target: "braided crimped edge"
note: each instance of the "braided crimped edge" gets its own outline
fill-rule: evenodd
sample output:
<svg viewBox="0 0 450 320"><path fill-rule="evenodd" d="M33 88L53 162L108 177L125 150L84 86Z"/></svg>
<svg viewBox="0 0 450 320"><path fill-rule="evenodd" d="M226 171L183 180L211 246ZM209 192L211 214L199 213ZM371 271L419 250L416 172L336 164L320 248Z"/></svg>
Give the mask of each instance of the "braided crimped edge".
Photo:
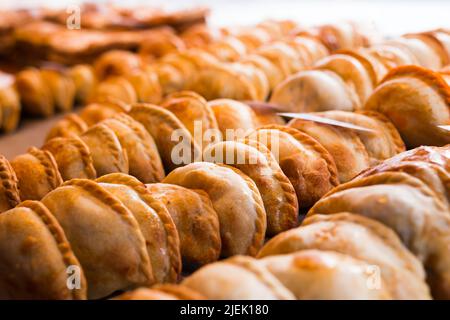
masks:
<svg viewBox="0 0 450 320"><path fill-rule="evenodd" d="M141 123L124 113L119 113L113 117L113 118L130 128L140 140L145 149L147 154L150 158L150 164L152 171L152 176L155 181L161 181L160 177L164 178L165 174L164 169L156 145L152 136L146 130ZM144 135L144 132L148 133L148 136L151 138L156 150L155 151L151 144L147 143L146 138ZM161 163L161 168L156 165L157 163Z"/></svg>
<svg viewBox="0 0 450 320"><path fill-rule="evenodd" d="M45 225L56 243L57 247L61 254L63 262L67 268L73 265L79 266L82 272L81 274L82 290L78 289L72 290L68 289L73 299L80 300L86 299L86 290L87 286L85 277L81 265L72 250L69 241L68 241L62 228L56 219L42 203L38 201L26 200L18 205L17 207L27 208L33 211Z"/></svg>
<svg viewBox="0 0 450 320"><path fill-rule="evenodd" d="M339 183L337 168L334 160L330 153L315 139L307 134L299 130L292 127L287 126L275 125L266 125L268 126L263 126L255 130L272 129L281 131L289 134L295 138L298 141L320 156L327 164L328 170L330 174L330 178L329 181L332 186L337 186Z"/></svg>
<svg viewBox="0 0 450 320"><path fill-rule="evenodd" d="M269 288L276 297L281 300L289 300L293 298L285 293L292 293L274 276L264 267L258 264L257 260L250 257L242 256L236 256L223 261L223 263L231 264L239 267L244 269L248 272L252 273L268 288ZM267 274L273 276L273 279L269 278ZM273 281L276 280L276 282Z"/></svg>
<svg viewBox="0 0 450 320"><path fill-rule="evenodd" d="M182 186L164 183L154 183L150 184L146 184L146 188L150 191L152 195L155 193L160 194L164 194L164 190L170 189L174 191L187 192L194 192L200 199L203 203L203 207L207 212L207 214L203 216L207 218L208 223L209 221L209 225L213 225L212 216L216 216L217 226L219 227L218 234L212 234L211 241L212 239L212 245L209 246L209 251L212 251L212 256L219 256L221 251L221 246L220 229L218 217L217 213L214 209L212 205L211 201L208 195L205 191L196 189L189 189ZM165 197L164 195L161 196Z"/></svg>
<svg viewBox="0 0 450 320"><path fill-rule="evenodd" d="M195 291L194 290L180 284L175 285L173 284L160 284L152 287L151 289L157 290L162 292L173 296L180 300L206 300L206 297Z"/></svg>
<svg viewBox="0 0 450 320"><path fill-rule="evenodd" d="M99 178L95 181L102 183L108 183L124 185L133 189L146 204L156 212L164 227L164 230L166 234L166 241L169 254L170 267L169 272L165 279L170 282L177 281L178 276L181 272L181 262L179 238L178 232L169 212L164 205L158 200L151 196L151 194L143 183L131 176L121 173L112 173Z"/></svg>
<svg viewBox="0 0 450 320"><path fill-rule="evenodd" d="M4 156L0 155L0 180L6 197L10 208L13 208L20 203L20 198L17 183L17 178L14 171L9 162Z"/></svg>
<svg viewBox="0 0 450 320"><path fill-rule="evenodd" d="M137 222L131 212L114 196L94 181L86 179L73 179L63 183L62 186L71 186L80 188L90 194L117 213L123 222L129 225L130 227L138 232L143 241L141 248L139 248L139 257L142 262L139 266L140 272L145 275L149 285L154 281L154 276L150 269L143 266L146 264L151 266L150 259L146 250L145 242Z"/></svg>
<svg viewBox="0 0 450 320"><path fill-rule="evenodd" d="M264 207L261 196L257 187L253 180L239 170L233 167L223 164L215 164L221 167L227 168L233 171L234 173L239 175L245 182L249 189L250 189L256 212L255 229L253 237L250 245L247 249L246 254L250 256L255 256L263 244L267 227L266 213Z"/></svg>
<svg viewBox="0 0 450 320"><path fill-rule="evenodd" d="M62 178L59 172L58 167L54 158L52 154L48 151L39 149L35 147L30 147L27 152L28 153L37 159L44 169L46 174L47 181L49 185L52 190L60 186L63 182Z"/></svg>

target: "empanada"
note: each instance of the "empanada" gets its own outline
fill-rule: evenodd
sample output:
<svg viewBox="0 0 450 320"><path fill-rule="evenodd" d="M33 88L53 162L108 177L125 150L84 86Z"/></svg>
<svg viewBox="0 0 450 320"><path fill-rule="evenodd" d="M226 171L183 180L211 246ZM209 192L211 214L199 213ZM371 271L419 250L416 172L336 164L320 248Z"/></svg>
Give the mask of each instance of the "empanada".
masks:
<svg viewBox="0 0 450 320"><path fill-rule="evenodd" d="M152 196L162 202L170 214L177 228L180 239L180 247L183 263L183 268L188 270L202 265L219 260L221 249L221 244L219 222L218 216L207 193L201 190L192 190L176 185L162 183L146 184L146 186Z"/></svg>
<svg viewBox="0 0 450 320"><path fill-rule="evenodd" d="M0 299L55 299L59 300L66 299L86 299L87 286L83 270L74 254L63 230L56 219L44 205L37 201L25 201L15 208L0 214ZM69 289L68 284L75 286Z"/></svg>
<svg viewBox="0 0 450 320"><path fill-rule="evenodd" d="M87 64L81 64L71 67L68 71L68 75L72 80L75 86L75 101L83 105L87 102L88 99L91 95L93 88L95 88L97 81L97 79L92 66Z"/></svg>
<svg viewBox="0 0 450 320"><path fill-rule="evenodd" d="M279 115L277 114L278 110L269 104L257 102L247 102L246 104L250 106L256 116L258 126L273 125L271 124L281 125L285 125L286 121Z"/></svg>
<svg viewBox="0 0 450 320"><path fill-rule="evenodd" d="M102 103L119 100L127 104L137 103L138 99L137 94L132 84L124 77L119 77L117 76L108 78L98 83L92 92L90 98L87 100L92 103L95 102Z"/></svg>
<svg viewBox="0 0 450 320"><path fill-rule="evenodd" d="M49 152L32 147L28 149L27 153L17 156L11 161L11 165L15 172L18 179L18 186L21 200L39 200L51 191L59 186L63 181L58 169L54 156Z"/></svg>
<svg viewBox="0 0 450 320"><path fill-rule="evenodd" d="M54 106L57 110L65 112L69 111L73 108L75 99L76 88L74 83L71 78L64 74L55 70L45 69L40 70L42 80L46 86L48 86L52 95L53 99Z"/></svg>
<svg viewBox="0 0 450 320"><path fill-rule="evenodd" d="M21 109L20 98L16 89L13 85L9 85L11 86L0 87L0 114L1 112L0 120L0 130L7 133L14 131L17 127L19 123L20 119Z"/></svg>
<svg viewBox="0 0 450 320"><path fill-rule="evenodd" d="M46 141L56 137L67 137L78 136L84 132L88 129L87 125L81 117L74 113L70 113L56 123L49 131L46 137Z"/></svg>
<svg viewBox="0 0 450 320"><path fill-rule="evenodd" d="M139 70L126 75L126 78L130 83L133 87L137 97L137 102L150 103L160 103L162 96L162 89L155 73Z"/></svg>
<svg viewBox="0 0 450 320"><path fill-rule="evenodd" d="M88 297L92 299L105 297L118 290L122 290L141 285L151 285L154 280L149 257L146 248L145 240L133 215L122 202L94 181L81 179L74 179L67 182L44 197L41 201L50 211L61 225L74 252L81 264L86 276L88 284Z"/></svg>
<svg viewBox="0 0 450 320"><path fill-rule="evenodd" d="M129 51L121 50L111 50L101 55L95 62L93 67L98 78L101 80L105 79L109 77L120 76L128 74L132 72L141 68L142 62L138 55Z"/></svg>
<svg viewBox="0 0 450 320"><path fill-rule="evenodd" d="M208 194L217 213L219 218L222 243L222 256L226 257L239 254L255 255L263 243L266 230L266 214L261 196L255 183L247 176L240 171L229 166L203 162L196 162L176 169L170 173L163 181L165 183L170 183L179 185L188 188L203 190Z"/></svg>
<svg viewBox="0 0 450 320"><path fill-rule="evenodd" d="M89 104L81 110L79 115L89 127L94 125L103 120L113 117L116 113L127 112L131 109L128 105L121 101L116 99L117 100L112 100L107 102L97 103L93 103Z"/></svg>
<svg viewBox="0 0 450 320"><path fill-rule="evenodd" d="M19 204L20 200L19 192L18 187L18 181L15 173L12 167L7 159L2 155L0 155L0 213L15 207L15 206Z"/></svg>

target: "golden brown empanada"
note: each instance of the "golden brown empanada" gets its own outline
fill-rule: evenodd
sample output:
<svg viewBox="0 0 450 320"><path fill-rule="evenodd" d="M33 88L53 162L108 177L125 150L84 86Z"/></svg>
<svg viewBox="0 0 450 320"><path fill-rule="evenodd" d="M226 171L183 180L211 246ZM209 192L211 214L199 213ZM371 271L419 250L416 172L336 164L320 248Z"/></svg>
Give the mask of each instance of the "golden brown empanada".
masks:
<svg viewBox="0 0 450 320"><path fill-rule="evenodd" d="M86 299L86 282L83 270L74 254L61 226L48 209L41 203L37 201L25 201L15 208L0 214L0 299L7 299ZM79 277L74 281L68 278L75 275ZM74 288L69 288L68 284L74 285Z"/></svg>
<svg viewBox="0 0 450 320"><path fill-rule="evenodd" d="M342 183L350 180L360 172L370 166L370 159L367 150L358 135L350 129L316 122L299 119L292 119L287 125L303 132L317 140L333 157L337 168L340 182Z"/></svg>
<svg viewBox="0 0 450 320"><path fill-rule="evenodd" d="M373 267L369 264L350 256L331 251L306 250L287 255L279 255L267 257L259 261L260 265L271 273L287 288L292 292L297 299L312 300L354 300L358 299L367 300L379 300L392 299L387 287L382 278L372 273Z"/></svg>
<svg viewBox="0 0 450 320"><path fill-rule="evenodd" d="M394 299L430 299L430 293L425 281L425 274L422 264L405 248L396 234L391 230L380 223L364 217L348 213L340 213L331 215L315 215L305 219L300 227L283 233L271 239L261 250L257 256L261 258L268 256L291 253L311 249L335 251L363 261L379 268L381 278L383 278L388 289Z"/></svg>
<svg viewBox="0 0 450 320"><path fill-rule="evenodd" d="M76 88L74 83L72 79L66 75L60 72L54 70L46 69L41 69L40 71L42 80L46 86L48 86L52 95L53 99L54 106L57 110L65 112L69 111L73 108L75 99Z"/></svg>
<svg viewBox="0 0 450 320"><path fill-rule="evenodd" d="M101 186L120 200L131 212L139 224L140 229L144 237L148 254L152 267L154 278L157 283L170 282L176 282L181 271L181 263L179 238L176 227L168 211L162 203L157 199L153 198L143 183L139 182L136 178L124 174L116 173L101 177L96 180Z"/></svg>
<svg viewBox="0 0 450 320"><path fill-rule="evenodd" d="M249 257L241 256L231 258L205 266L183 280L182 285L194 290L205 296L207 299L222 300L293 300L294 296L266 269L259 264L256 260Z"/></svg>
<svg viewBox="0 0 450 320"><path fill-rule="evenodd" d="M277 114L278 110L269 104L262 103L258 102L251 102L253 103L246 102L251 108L256 116L257 122L257 126L262 126L275 124L278 125L285 125L286 121L279 115Z"/></svg>
<svg viewBox="0 0 450 320"><path fill-rule="evenodd" d="M18 94L17 89L12 85L5 86L0 86L0 120L0 130L7 133L14 131L17 127L19 123L20 119L21 109L20 98Z"/></svg>
<svg viewBox="0 0 450 320"><path fill-rule="evenodd" d="M126 75L126 79L130 82L134 89L136 93L137 97L137 102L150 103L160 103L162 96L162 89L159 82L156 74L148 71L138 70Z"/></svg>
<svg viewBox="0 0 450 320"><path fill-rule="evenodd" d="M88 129L87 125L81 117L74 113L70 113L60 120L51 128L46 137L46 141L56 137L67 137L78 136L84 132Z"/></svg>
<svg viewBox="0 0 450 320"><path fill-rule="evenodd" d="M363 52L366 52L383 64L387 70L401 66L408 65L418 65L419 63L414 55L408 50L403 47L396 46L384 43L380 43L382 44L377 44L366 49L363 49Z"/></svg>
<svg viewBox="0 0 450 320"><path fill-rule="evenodd" d="M163 181L165 183L170 183L179 185L187 188L203 190L208 194L217 213L219 218L222 243L222 256L226 257L239 254L255 255L263 243L266 230L266 213L264 209L264 205L256 185L251 179L240 171L229 166L203 162L196 162L176 169L170 173Z"/></svg>
<svg viewBox="0 0 450 320"><path fill-rule="evenodd" d="M142 62L138 55L129 51L121 50L112 50L103 54L98 58L96 60L94 64L94 69L96 74L99 79L103 80L109 77L120 76L128 74L132 72L141 68Z"/></svg>
<svg viewBox="0 0 450 320"><path fill-rule="evenodd" d="M76 178L89 179L95 179L97 175L89 148L77 135L69 138L58 137L51 139L44 144L41 149L48 151L52 154L57 164L58 170L60 172L61 176L64 181Z"/></svg>
<svg viewBox="0 0 450 320"><path fill-rule="evenodd" d="M98 83L91 94L90 98L88 99L91 103L95 102L102 103L119 100L127 104L137 103L138 99L137 94L132 84L124 77L119 77L117 76L108 78Z"/></svg>
<svg viewBox="0 0 450 320"><path fill-rule="evenodd" d="M73 179L54 190L42 199L42 203L48 208L61 225L74 252L83 267L88 283L88 297L92 299L105 297L118 290L122 290L141 285L149 285L153 283L153 275L149 257L146 248L145 240L133 215L122 202L94 181L81 179Z"/></svg>
<svg viewBox="0 0 450 320"><path fill-rule="evenodd" d="M134 104L129 114L132 118L141 123L154 139L165 168L167 173L178 167L194 161L201 156L201 150L187 129L175 115L169 111L157 106L148 104Z"/></svg>
<svg viewBox="0 0 450 320"><path fill-rule="evenodd" d="M310 207L328 191L338 184L337 171L335 163L331 156L317 141L305 134L295 129L283 126L272 125L259 128L255 131L246 137L250 140L255 140L264 145L269 149L277 160L281 168L292 184L297 194L298 204L300 208Z"/></svg>
<svg viewBox="0 0 450 320"><path fill-rule="evenodd" d="M268 81L269 86L269 90L272 91L274 87L284 79L283 74L279 70L277 66L267 58L260 55L254 53L254 54L247 55L243 57L238 61L243 64L249 64L254 66L258 68L264 73Z"/></svg>
<svg viewBox="0 0 450 320"><path fill-rule="evenodd" d="M75 86L75 101L82 105L86 103L97 83L97 79L94 70L92 66L87 64L80 64L72 67L68 70L68 75L72 80Z"/></svg>
<svg viewBox="0 0 450 320"><path fill-rule="evenodd" d="M88 147L93 160L93 163L98 177L109 173L121 172L124 173L129 173L129 164L126 151L120 142L113 130L103 123L99 123L91 127L85 132L80 137Z"/></svg>
<svg viewBox="0 0 450 320"><path fill-rule="evenodd" d="M127 112L131 109L128 105L123 102L116 99L110 101L99 103L93 103L89 104L80 111L80 116L89 127L94 125L103 120L113 117L116 113Z"/></svg>
<svg viewBox="0 0 450 320"><path fill-rule="evenodd" d="M7 159L2 155L0 155L0 213L15 207L20 201L19 191L17 186L18 182L16 175L12 167Z"/></svg>
<svg viewBox="0 0 450 320"><path fill-rule="evenodd" d="M315 204L307 215L318 213L328 214L342 212L350 212L363 215L379 221L392 228L399 236L407 247L423 262L427 272L427 281L435 298L448 298L450 290L450 262L448 252L450 237L450 218L449 211L428 186L420 180L405 173L395 172L385 172L352 181L337 187Z"/></svg>
<svg viewBox="0 0 450 320"><path fill-rule="evenodd" d="M265 74L258 68L253 65L243 64L239 62L236 62L228 64L228 68L242 75L248 79L253 86L255 90L256 96L253 98L258 101L265 101L268 96L270 91L269 84L268 80Z"/></svg>
<svg viewBox="0 0 450 320"><path fill-rule="evenodd" d="M205 149L203 155L203 160L209 162L226 164L238 169L251 178L257 186L262 198L267 216L267 235L273 235L292 228L298 225L298 203L296 194L294 188L289 180L284 174L276 160L267 148L262 144L255 141L227 141L214 144Z"/></svg>
<svg viewBox="0 0 450 320"><path fill-rule="evenodd" d="M285 78L292 74L296 73L304 68L304 62L300 59L299 55L292 47L285 43L281 41L275 41L262 46L256 50L256 54L266 58L276 65L279 71L283 76Z"/></svg>
<svg viewBox="0 0 450 320"><path fill-rule="evenodd" d="M170 214L177 228L180 239L180 247L183 263L183 269L189 269L213 262L218 260L221 252L221 244L219 222L218 216L207 193L201 190L192 190L176 185L162 183L146 184L146 186L152 196L162 202Z"/></svg>
<svg viewBox="0 0 450 320"><path fill-rule="evenodd" d="M416 66L404 66L392 70L375 90L369 98L363 109L377 111L389 118L396 127L408 147L416 147L422 145L434 145L441 146L450 143L450 135L448 131L438 127L440 125L450 125L450 89L448 85L438 73Z"/></svg>
<svg viewBox="0 0 450 320"><path fill-rule="evenodd" d="M58 187L63 181L58 169L57 164L53 156L50 152L33 147L28 149L27 153L17 156L11 161L11 165L15 172L18 179L18 186L21 200L40 200L49 192Z"/></svg>

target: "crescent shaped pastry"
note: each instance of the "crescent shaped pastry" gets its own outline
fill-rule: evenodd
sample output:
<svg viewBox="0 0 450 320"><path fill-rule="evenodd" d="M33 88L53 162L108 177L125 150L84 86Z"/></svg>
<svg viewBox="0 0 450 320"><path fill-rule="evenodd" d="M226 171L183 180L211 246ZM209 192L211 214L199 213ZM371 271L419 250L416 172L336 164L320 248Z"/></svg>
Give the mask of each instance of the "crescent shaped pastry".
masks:
<svg viewBox="0 0 450 320"><path fill-rule="evenodd" d="M279 106L280 110L290 112L308 112L334 110L352 111L360 107L359 99L354 88L345 83L341 77L332 71L324 70L309 70L299 72L287 78L276 87L273 92L269 102Z"/></svg>
<svg viewBox="0 0 450 320"><path fill-rule="evenodd" d="M146 184L146 186L152 196L162 202L167 209L176 226L180 239L180 249L183 262L183 269L191 269L219 260L221 249L221 244L219 222L218 216L207 193L201 190L192 190L176 185L162 183Z"/></svg>
<svg viewBox="0 0 450 320"><path fill-rule="evenodd" d="M270 151L263 145L255 141L247 143L232 141L226 141L214 144L205 149L203 155L204 161L216 163L223 163L240 170L254 181L261 195L267 216L267 235L274 235L297 226L298 224L298 202L295 190L288 178L286 177Z"/></svg>
<svg viewBox="0 0 450 320"><path fill-rule="evenodd" d="M95 179L97 175L89 148L79 137L75 136L69 138L61 138L59 137L51 139L44 144L41 149L49 152L53 155L62 178L65 181L76 178L89 179Z"/></svg>
<svg viewBox="0 0 450 320"><path fill-rule="evenodd" d="M51 128L46 137L46 141L56 137L67 137L78 136L84 132L88 129L87 125L81 117L74 113L70 113L63 118L59 121Z"/></svg>
<svg viewBox="0 0 450 320"><path fill-rule="evenodd" d="M409 51L415 56L417 60L419 65L429 69L436 70L440 69L443 65L441 63L441 59L437 52L425 42L417 38L413 38L401 37L387 42L388 45L396 46L402 48Z"/></svg>
<svg viewBox="0 0 450 320"><path fill-rule="evenodd" d="M266 230L266 214L261 196L254 182L247 176L240 171L229 166L203 162L196 162L176 169L170 173L162 182L179 185L191 189L199 189L205 191L209 196L212 202L213 206L219 217L221 238L222 242L222 256L226 257L239 254L255 255L263 243Z"/></svg>
<svg viewBox="0 0 450 320"><path fill-rule="evenodd" d="M445 130L438 127L438 125L448 125L450 122L450 88L439 74L422 68L417 66L404 66L392 70L375 90L365 105L363 109L377 111L382 113L392 121L402 136L407 146L412 147L423 145L436 145L440 146L450 143L450 134Z"/></svg>
<svg viewBox="0 0 450 320"><path fill-rule="evenodd" d="M266 269L271 273L287 288L293 293L296 299L307 300L384 300L392 298L383 279L373 279L374 284L370 286L371 278L377 277L371 274L371 265L346 255L331 251L306 250L287 255L279 255L267 257L259 261L260 265Z"/></svg>
<svg viewBox="0 0 450 320"><path fill-rule="evenodd" d="M405 146L398 132L391 122L385 117L383 115L376 112L362 111L354 112L332 111L323 112L317 113L317 115L326 118L349 123L373 130L373 132L355 131L355 132L365 147L370 158L371 164L375 164L380 161L394 156L399 153L405 151Z"/></svg>
<svg viewBox="0 0 450 320"><path fill-rule="evenodd" d="M283 233L271 239L261 250L258 255L259 258L275 255L293 253L298 251L311 249L335 251L352 257L378 267L388 290L394 299L430 299L430 293L425 281L425 273L421 264L403 245L397 235L391 230L380 223L364 217L348 213L339 213L331 215L314 215L304 220L301 226Z"/></svg>
<svg viewBox="0 0 450 320"><path fill-rule="evenodd" d="M15 172L18 180L18 186L21 200L40 200L48 193L59 186L63 181L58 169L57 164L53 156L50 152L31 147L26 153L16 157L11 161L11 165Z"/></svg>
<svg viewBox="0 0 450 320"><path fill-rule="evenodd" d="M246 77L254 87L256 92L256 100L261 101L265 101L269 94L269 85L268 80L265 74L258 68L252 65L245 64L238 62L228 64L228 67L232 70L237 72L242 75Z"/></svg>
<svg viewBox="0 0 450 320"><path fill-rule="evenodd" d="M118 113L127 112L131 109L128 105L121 101L116 99L117 100L112 100L107 102L97 103L93 103L89 104L81 110L79 115L89 127L94 125L100 122L105 119L111 118Z"/></svg>
<svg viewBox="0 0 450 320"><path fill-rule="evenodd" d="M329 153L315 140L309 136L295 129L283 126L272 125L259 128L255 131L247 136L246 141L254 140L266 146L272 153L277 160L283 172L289 179L297 194L298 204L300 208L310 207L327 192L338 184L337 171L334 161Z"/></svg>
<svg viewBox="0 0 450 320"><path fill-rule="evenodd" d="M253 65L264 73L268 81L269 89L271 92L277 84L281 82L284 78L282 74L279 70L277 66L267 58L254 53L244 56L238 61L243 64Z"/></svg>
<svg viewBox="0 0 450 320"><path fill-rule="evenodd" d="M360 172L370 166L370 160L368 152L361 140L355 132L349 129L300 119L292 119L287 125L301 131L314 138L331 154L335 161L339 177L341 183L349 181Z"/></svg>
<svg viewBox="0 0 450 320"><path fill-rule="evenodd" d="M168 211L163 204L152 196L143 183L139 182L136 178L124 174L116 173L101 177L96 180L102 187L117 198L128 208L135 218L145 239L146 247L152 266L154 278L157 283L170 282L176 282L181 271L181 263L179 237L174 223L172 220Z"/></svg>
<svg viewBox="0 0 450 320"><path fill-rule="evenodd" d="M81 65L76 65L72 67L68 70L68 75L72 80L75 86L75 101L82 105L86 103L89 97L91 96L93 88L96 87L97 79L92 66L87 64L79 64Z"/></svg>
<svg viewBox="0 0 450 320"><path fill-rule="evenodd" d="M118 172L129 173L129 164L127 154L113 130L103 123L99 123L91 127L85 132L80 137L89 148L93 161L94 166L98 176L101 176L110 173Z"/></svg>
<svg viewBox="0 0 450 320"><path fill-rule="evenodd" d="M0 299L43 299L70 300L86 299L87 286L84 274L79 262L75 256L61 226L45 206L41 202L28 200L22 203L15 208L0 214ZM77 271L80 286L70 290L68 286L71 269Z"/></svg>
<svg viewBox="0 0 450 320"><path fill-rule="evenodd" d="M180 166L194 161L201 156L201 149L194 140L192 136L186 128L174 114L164 108L148 104L134 104L129 114L132 118L141 123L154 139L166 172L169 172Z"/></svg>
<svg viewBox="0 0 450 320"><path fill-rule="evenodd" d="M450 238L450 216L448 210L443 203L439 201L432 190L420 180L405 173L395 172L386 172L355 180L339 186L334 189L322 199L318 201L307 215L312 215L316 213L328 214L348 211L359 214L379 221L396 231L404 244L423 262L427 272L427 281L435 298L448 298L450 290L450 257L448 253Z"/></svg>
<svg viewBox="0 0 450 320"><path fill-rule="evenodd" d="M136 93L138 102L151 103L159 103L162 98L162 89L158 80L156 73L138 70L130 74L126 75L126 79L130 82L134 89Z"/></svg>
<svg viewBox="0 0 450 320"><path fill-rule="evenodd" d="M186 128L196 140L196 143L203 148L206 148L211 141L204 140L205 134L208 130L218 131L219 129L214 113L212 109L204 98L196 94L188 92L181 92L174 94L168 96L161 106L170 111L183 123Z"/></svg>
<svg viewBox="0 0 450 320"><path fill-rule="evenodd" d="M20 98L16 89L14 86L8 86L0 88L0 106L1 112L0 120L0 128L3 132L8 133L14 131L17 127L19 123L20 119L21 109Z"/></svg>
<svg viewBox="0 0 450 320"><path fill-rule="evenodd" d="M65 112L69 111L73 108L74 104L76 90L75 85L70 77L57 71L53 70L45 69L40 70L42 80L50 89L53 99L54 105L57 110Z"/></svg>
<svg viewBox="0 0 450 320"><path fill-rule="evenodd" d="M183 280L182 285L194 290L205 296L207 299L220 300L293 300L295 299L291 292L284 287L270 272L259 264L256 260L249 257L241 256L206 265Z"/></svg>
<svg viewBox="0 0 450 320"><path fill-rule="evenodd" d="M132 84L124 77L119 77L117 76L108 78L98 83L94 89L88 101L92 103L93 102L101 103L118 100L128 104L136 103L138 100L136 92Z"/></svg>
<svg viewBox="0 0 450 320"><path fill-rule="evenodd" d="M137 222L132 213L115 197L94 181L81 179L72 179L45 196L41 201L50 211L61 225L74 252L83 267L88 283L88 298L93 299L105 297L118 290L122 290L141 285L150 285L154 281L151 266L144 239Z"/></svg>
<svg viewBox="0 0 450 320"><path fill-rule="evenodd" d="M142 61L137 54L128 51L122 50L112 50L103 54L98 58L96 60L93 66L96 74L99 79L105 79L109 77L126 75L133 71L141 68Z"/></svg>
<svg viewBox="0 0 450 320"><path fill-rule="evenodd" d="M328 49L317 39L312 37L304 36L296 36L291 40L290 44L295 47L297 51L303 52L302 56L305 60L305 64L309 66L318 60L327 56L329 53Z"/></svg>
<svg viewBox="0 0 450 320"><path fill-rule="evenodd" d="M123 113L119 113L113 118L105 120L101 123L113 130L119 140L122 147L126 152L129 164L129 173L144 183L148 183L161 181L165 175L163 166L154 140L141 124L129 116Z"/></svg>
<svg viewBox="0 0 450 320"><path fill-rule="evenodd" d="M369 48L359 48L354 50L340 50L338 53L344 54L352 57L358 60L365 68L369 74L372 80L376 80L372 83L374 88L384 77L388 71L386 65L369 52Z"/></svg>
<svg viewBox="0 0 450 320"><path fill-rule="evenodd" d="M18 186L18 181L15 173L12 167L7 159L2 155L0 155L0 213L7 210L11 209L18 205L20 201Z"/></svg>
<svg viewBox="0 0 450 320"><path fill-rule="evenodd" d="M431 64L435 63L436 66L445 66L449 64L450 54L450 50L447 51L445 44L445 40L441 41L439 36L434 32L423 32L425 33L413 34L409 34L403 35L403 38L419 40L433 50L433 51L437 56L439 60L437 62L433 53L430 54L427 47L424 50L425 56L428 56L427 63ZM450 45L450 37L448 37L448 42Z"/></svg>

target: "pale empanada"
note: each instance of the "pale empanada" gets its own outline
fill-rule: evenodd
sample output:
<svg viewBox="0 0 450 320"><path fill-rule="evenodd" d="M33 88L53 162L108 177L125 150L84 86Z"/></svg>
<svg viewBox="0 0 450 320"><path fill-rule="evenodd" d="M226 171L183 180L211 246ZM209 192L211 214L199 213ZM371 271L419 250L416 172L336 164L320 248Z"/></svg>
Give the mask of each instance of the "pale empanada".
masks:
<svg viewBox="0 0 450 320"><path fill-rule="evenodd" d="M204 191L208 194L217 213L219 218L222 243L222 256L226 257L239 254L255 255L263 243L266 230L266 213L264 209L264 205L256 185L251 179L240 171L229 166L203 162L195 162L174 170L162 181L165 183L170 183L179 185L187 188L200 189Z"/></svg>
<svg viewBox="0 0 450 320"><path fill-rule="evenodd" d="M279 255L267 257L259 261L260 265L271 273L287 288L292 292L297 299L306 300L383 300L392 298L384 281L373 270L373 266L360 260L332 251L306 250L287 255Z"/></svg>
<svg viewBox="0 0 450 320"><path fill-rule="evenodd" d="M322 213L327 214L343 212L350 212L363 215L379 221L392 228L399 236L407 247L423 262L427 272L427 281L435 298L448 298L450 290L450 259L448 253L450 242L450 218L449 211L428 186L420 180L405 173L395 172L385 172L352 181L337 187L315 204L308 214Z"/></svg>
<svg viewBox="0 0 450 320"><path fill-rule="evenodd" d="M221 244L219 222L218 216L207 193L201 190L192 190L176 185L160 183L146 185L152 196L162 202L170 214L177 228L180 239L180 249L182 257L184 269L192 269L199 266L219 260L221 249Z"/></svg>
<svg viewBox="0 0 450 320"><path fill-rule="evenodd" d="M73 252L63 230L56 219L44 205L37 201L25 201L15 208L0 214L0 299L55 299L59 300L66 299L86 299L87 288L83 270ZM68 278L73 276L77 277L74 282ZM75 285L70 289L68 284Z"/></svg>
<svg viewBox="0 0 450 320"><path fill-rule="evenodd" d="M118 290L124 290L131 287L152 284L154 280L149 257L146 248L145 240L133 215L119 200L94 181L81 179L72 179L45 196L41 201L50 211L61 225L74 252L83 267L88 283L88 297L93 299L105 297Z"/></svg>
<svg viewBox="0 0 450 320"><path fill-rule="evenodd" d="M296 194L294 188L289 180L284 174L274 157L266 147L256 141L249 140L240 142L234 141L227 141L214 144L204 150L203 157L204 161L216 163L223 163L238 169L251 178L257 186L262 198L267 216L267 235L273 235L292 228L298 225L298 203Z"/></svg>
<svg viewBox="0 0 450 320"><path fill-rule="evenodd" d="M86 131L88 127L84 120L74 113L70 113L63 118L54 125L49 131L46 137L46 141L56 137L71 137L75 135L77 136L81 134Z"/></svg>
<svg viewBox="0 0 450 320"><path fill-rule="evenodd" d="M317 140L333 157L338 171L339 179L341 183L349 181L360 172L370 166L370 160L368 152L358 135L350 129L316 122L299 119L292 119L287 125L303 132Z"/></svg>
<svg viewBox="0 0 450 320"><path fill-rule="evenodd" d="M332 215L315 215L305 219L300 227L283 233L271 239L261 250L257 256L261 258L268 256L293 253L298 251L311 249L335 251L363 261L379 268L381 278L383 278L388 289L394 299L430 299L429 290L425 282L425 274L422 264L405 248L396 234L391 230L380 223L362 216L346 213L340 213Z"/></svg>
<svg viewBox="0 0 450 320"><path fill-rule="evenodd" d="M259 264L256 260L249 257L241 256L206 265L182 281L182 285L194 290L205 296L207 299L220 300L293 300L294 296L266 269Z"/></svg>
<svg viewBox="0 0 450 320"><path fill-rule="evenodd" d="M61 176L64 181L76 178L91 179L95 179L97 175L89 148L79 137L75 136L68 138L62 138L60 137L54 138L48 141L43 145L42 149L50 152L53 156L57 164Z"/></svg>
<svg viewBox="0 0 450 320"><path fill-rule="evenodd" d="M317 141L305 134L299 131L289 127L273 125L262 127L247 136L248 140L255 140L264 145L270 150L278 162L281 168L292 184L297 194L298 204L300 208L310 207L328 191L338 184L336 165L330 154Z"/></svg>
<svg viewBox="0 0 450 320"><path fill-rule="evenodd" d="M119 113L113 118L105 120L101 123L113 130L119 140L122 147L126 152L129 164L129 173L144 183L159 182L165 177L163 165L153 138L140 123L123 113Z"/></svg>
<svg viewBox="0 0 450 320"><path fill-rule="evenodd" d="M194 161L201 156L201 150L185 126L178 120L174 114L164 108L148 104L134 104L129 114L132 118L141 123L154 139L165 168L167 173L177 167Z"/></svg>
<svg viewBox="0 0 450 320"><path fill-rule="evenodd" d="M139 225L141 231L145 239L148 255L151 261L154 278L157 283L177 281L181 270L181 262L179 237L174 223L168 211L160 201L152 196L143 183L139 182L136 178L124 174L116 173L101 177L96 180L101 186L116 197L131 211Z"/></svg>
<svg viewBox="0 0 450 320"><path fill-rule="evenodd" d="M369 98L363 109L377 111L389 118L396 127L408 147L416 147L422 145L434 145L441 146L450 143L450 135L448 131L437 126L450 124L450 89L448 85L438 73L416 66L404 66L392 70L375 90Z"/></svg>
<svg viewBox="0 0 450 320"><path fill-rule="evenodd" d="M63 181L58 169L57 164L53 156L50 152L32 147L26 153L16 157L11 161L11 165L15 172L18 179L18 186L21 200L39 200L51 191L59 186Z"/></svg>
<svg viewBox="0 0 450 320"><path fill-rule="evenodd" d="M362 50L366 52L383 64L387 70L401 66L408 65L417 65L418 63L417 58L408 50L402 47L391 45L385 43L381 43Z"/></svg>
<svg viewBox="0 0 450 320"><path fill-rule="evenodd" d="M129 173L129 164L127 154L125 150L120 143L120 142L114 131L104 124L103 123L99 123L90 128L80 136L83 141L88 147L93 160L93 163L98 177L109 173L121 172L124 173Z"/></svg>
<svg viewBox="0 0 450 320"><path fill-rule="evenodd" d="M15 173L12 167L9 162L4 156L0 155L0 213L15 207L15 206L19 204L20 200L19 192L18 187L18 181Z"/></svg>

